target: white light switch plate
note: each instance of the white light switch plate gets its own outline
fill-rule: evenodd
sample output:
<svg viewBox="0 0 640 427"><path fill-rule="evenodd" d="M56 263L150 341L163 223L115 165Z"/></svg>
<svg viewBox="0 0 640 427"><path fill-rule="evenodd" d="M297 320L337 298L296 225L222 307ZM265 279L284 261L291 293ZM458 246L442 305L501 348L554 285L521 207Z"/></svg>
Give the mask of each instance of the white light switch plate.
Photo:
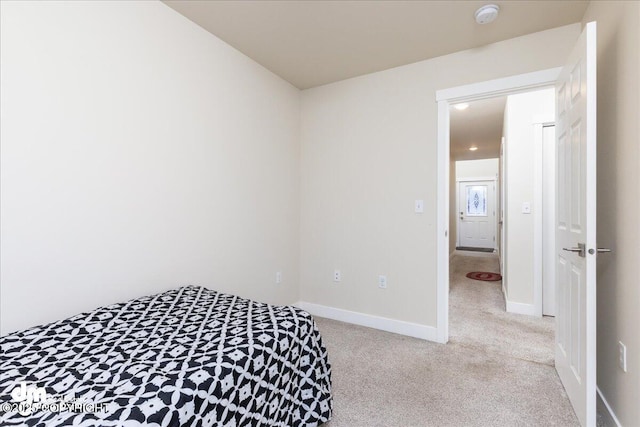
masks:
<svg viewBox="0 0 640 427"><path fill-rule="evenodd" d="M387 287L387 277L383 275L380 275L378 284L379 288L386 289Z"/></svg>
<svg viewBox="0 0 640 427"><path fill-rule="evenodd" d="M415 213L424 213L424 201L422 200L415 200L415 205L414 203L415 209L414 207Z"/></svg>
<svg viewBox="0 0 640 427"><path fill-rule="evenodd" d="M530 214L531 212L531 206L530 202L524 202L522 205L522 213L525 214Z"/></svg>

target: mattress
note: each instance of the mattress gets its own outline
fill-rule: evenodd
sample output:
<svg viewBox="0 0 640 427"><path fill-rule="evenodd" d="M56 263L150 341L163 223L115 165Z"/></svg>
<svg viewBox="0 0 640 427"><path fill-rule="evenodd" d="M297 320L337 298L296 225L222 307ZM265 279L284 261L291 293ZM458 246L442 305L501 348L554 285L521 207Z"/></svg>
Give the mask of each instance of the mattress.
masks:
<svg viewBox="0 0 640 427"><path fill-rule="evenodd" d="M199 287L190 286L101 308L60 321L0 337L0 425L8 426L215 426L317 426L330 419L332 413L331 372L326 349L313 319L308 313L294 307L269 305Z"/></svg>

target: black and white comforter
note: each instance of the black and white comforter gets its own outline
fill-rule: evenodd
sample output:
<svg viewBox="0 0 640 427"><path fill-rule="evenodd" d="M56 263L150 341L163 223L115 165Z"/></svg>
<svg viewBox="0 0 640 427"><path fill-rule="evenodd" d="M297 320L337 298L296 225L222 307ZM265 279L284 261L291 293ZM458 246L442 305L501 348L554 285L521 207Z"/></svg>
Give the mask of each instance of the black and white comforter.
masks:
<svg viewBox="0 0 640 427"><path fill-rule="evenodd" d="M61 321L0 337L0 426L128 426L149 425L172 426L316 426L330 419L332 411L331 381L327 353L313 319L308 313L292 307L263 304L199 287L184 287L172 291L102 308ZM47 401L59 403L24 415L13 411L16 402L35 390L30 400L36 402L40 398L35 387L45 388Z"/></svg>

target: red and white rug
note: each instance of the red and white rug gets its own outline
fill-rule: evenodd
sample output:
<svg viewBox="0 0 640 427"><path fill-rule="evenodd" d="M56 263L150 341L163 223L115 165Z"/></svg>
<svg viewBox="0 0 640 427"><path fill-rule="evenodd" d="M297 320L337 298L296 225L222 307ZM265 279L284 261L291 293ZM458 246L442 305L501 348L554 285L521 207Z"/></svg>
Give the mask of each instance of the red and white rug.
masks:
<svg viewBox="0 0 640 427"><path fill-rule="evenodd" d="M502 279L501 275L497 273L487 272L471 272L466 274L466 277L476 280L485 281L498 281Z"/></svg>

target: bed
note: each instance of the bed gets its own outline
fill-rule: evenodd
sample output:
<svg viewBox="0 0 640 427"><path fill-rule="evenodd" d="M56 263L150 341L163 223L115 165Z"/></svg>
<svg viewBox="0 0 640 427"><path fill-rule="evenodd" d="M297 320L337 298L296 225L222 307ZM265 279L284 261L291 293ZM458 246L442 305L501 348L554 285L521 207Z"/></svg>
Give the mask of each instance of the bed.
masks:
<svg viewBox="0 0 640 427"><path fill-rule="evenodd" d="M330 420L332 412L331 373L327 353L313 319L308 313L294 307L267 305L194 285L102 308L67 319L0 337L0 425L6 426L173 426L316 426ZM22 406L22 414L15 411L17 402L35 402L30 408ZM38 408L38 399L55 404Z"/></svg>

